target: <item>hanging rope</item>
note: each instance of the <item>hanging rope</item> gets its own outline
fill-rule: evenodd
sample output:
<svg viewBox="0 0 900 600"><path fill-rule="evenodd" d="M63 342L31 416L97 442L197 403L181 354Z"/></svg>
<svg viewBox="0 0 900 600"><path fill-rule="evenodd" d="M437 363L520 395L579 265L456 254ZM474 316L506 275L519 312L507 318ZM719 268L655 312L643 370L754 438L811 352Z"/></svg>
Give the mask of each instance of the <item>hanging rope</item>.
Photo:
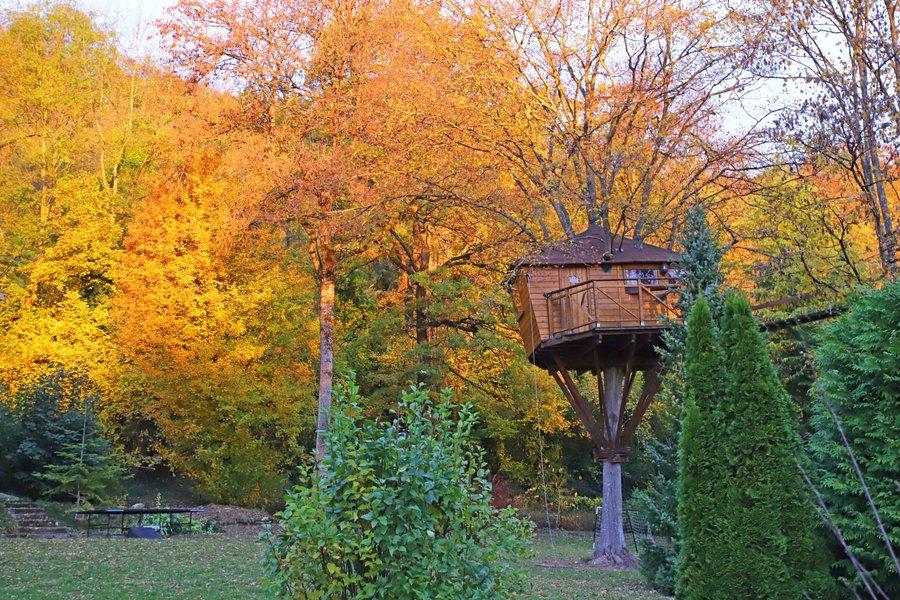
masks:
<svg viewBox="0 0 900 600"><path fill-rule="evenodd" d="M546 478L544 462L543 441L543 435L541 423L539 421L537 427L540 470L545 515L548 533L550 539L551 547L555 552L555 547L553 530L551 526L551 521ZM535 414L539 419L540 413L540 409L539 396L536 373L534 369L530 369L532 373L533 393Z"/></svg>

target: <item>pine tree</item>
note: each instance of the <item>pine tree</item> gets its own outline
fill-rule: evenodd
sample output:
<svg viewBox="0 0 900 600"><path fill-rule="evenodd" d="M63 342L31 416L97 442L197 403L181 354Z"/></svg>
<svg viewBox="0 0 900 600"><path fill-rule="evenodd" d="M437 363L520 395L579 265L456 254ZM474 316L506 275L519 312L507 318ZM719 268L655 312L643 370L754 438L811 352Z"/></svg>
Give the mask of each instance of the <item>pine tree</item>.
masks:
<svg viewBox="0 0 900 600"><path fill-rule="evenodd" d="M707 221L707 214L703 206L697 205L687 211L684 227L680 238L681 250L679 265L685 275L679 303L681 309L686 313L695 303L700 297L707 298L714 316L720 315L723 302L723 298L720 289L724 281L720 264L725 250L716 238Z"/></svg>
<svg viewBox="0 0 900 600"><path fill-rule="evenodd" d="M676 597L687 599L724 598L723 589L728 583L722 576L727 552L723 551L720 520L725 518L726 489L721 485L728 472L727 458L722 453L725 431L719 406L725 379L725 366L709 304L701 295L692 310L688 321L685 360L685 371L687 394L684 408L679 453L678 522L681 539L676 582Z"/></svg>
<svg viewBox="0 0 900 600"><path fill-rule="evenodd" d="M726 299L721 336L728 371L726 392L721 406L724 429L724 454L729 462L730 472L721 482L727 493L727 501L720 506L723 515L721 539L728 545L718 574L732 587L727 597L740 598L794 599L805 597L822 598L830 596L830 585L821 540L817 534L818 521L797 467L802 458L797 426L797 414L779 380L748 302L744 296L735 294Z"/></svg>
<svg viewBox="0 0 900 600"><path fill-rule="evenodd" d="M62 441L53 454L53 460L37 477L46 482L45 496L71 498L79 506L108 500L121 490L121 481L128 476L125 465L108 440L101 435L96 419L90 410L87 400L82 410L80 431L74 432L77 437L73 439L72 432L57 424L51 426L52 434Z"/></svg>

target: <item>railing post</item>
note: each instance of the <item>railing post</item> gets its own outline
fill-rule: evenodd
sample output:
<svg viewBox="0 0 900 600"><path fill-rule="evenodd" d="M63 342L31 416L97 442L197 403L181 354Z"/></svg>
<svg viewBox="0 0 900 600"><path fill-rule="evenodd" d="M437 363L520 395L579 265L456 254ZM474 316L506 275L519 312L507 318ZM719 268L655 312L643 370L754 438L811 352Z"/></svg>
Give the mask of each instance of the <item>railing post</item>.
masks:
<svg viewBox="0 0 900 600"><path fill-rule="evenodd" d="M637 281L639 310L639 317L640 325L644 327L644 311L642 294L642 290L643 286L640 277Z"/></svg>

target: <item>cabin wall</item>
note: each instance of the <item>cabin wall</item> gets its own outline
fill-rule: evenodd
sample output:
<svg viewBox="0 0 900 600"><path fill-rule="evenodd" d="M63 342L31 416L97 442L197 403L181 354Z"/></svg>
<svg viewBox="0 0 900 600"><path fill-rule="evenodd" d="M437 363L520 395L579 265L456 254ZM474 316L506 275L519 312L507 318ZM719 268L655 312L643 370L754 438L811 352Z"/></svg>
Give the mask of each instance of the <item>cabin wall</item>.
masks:
<svg viewBox="0 0 900 600"><path fill-rule="evenodd" d="M550 336L550 325L547 300L544 294L574 285L570 277L577 277L579 283L593 279L600 280L621 279L624 272L620 265L612 265L608 272L597 266L575 267L567 266L563 267L553 266L542 267L532 266L522 268L514 284L521 299L517 304L520 315L519 324L526 350L530 354L540 341L547 340Z"/></svg>
<svg viewBox="0 0 900 600"><path fill-rule="evenodd" d="M529 356L543 339L540 328L535 316L534 306L530 296L527 280L525 273L520 273L514 281L511 291L514 306L516 310L516 317L526 352Z"/></svg>

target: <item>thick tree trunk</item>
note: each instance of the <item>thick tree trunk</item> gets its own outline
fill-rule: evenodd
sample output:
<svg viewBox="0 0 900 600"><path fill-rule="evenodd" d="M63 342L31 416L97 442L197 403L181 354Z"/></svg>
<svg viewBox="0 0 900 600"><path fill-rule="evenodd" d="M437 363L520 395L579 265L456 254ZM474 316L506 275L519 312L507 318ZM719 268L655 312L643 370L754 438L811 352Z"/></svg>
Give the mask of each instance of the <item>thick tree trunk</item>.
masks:
<svg viewBox="0 0 900 600"><path fill-rule="evenodd" d="M318 403L318 412L316 432L316 461L321 462L326 451L324 437L329 428L334 366L334 313L335 291L335 268L336 262L332 243L330 225L324 218L319 227L317 239L319 266L319 301L320 347Z"/></svg>
<svg viewBox="0 0 900 600"><path fill-rule="evenodd" d="M600 533L595 543L592 562L596 564L612 565L625 568L634 568L638 562L626 547L623 523L622 481L621 464L608 459L603 461L603 500ZM623 396L625 379L625 370L621 367L610 367L603 369L602 375L603 397L610 440L616 440L619 436L618 428L619 418L623 410L626 400Z"/></svg>

